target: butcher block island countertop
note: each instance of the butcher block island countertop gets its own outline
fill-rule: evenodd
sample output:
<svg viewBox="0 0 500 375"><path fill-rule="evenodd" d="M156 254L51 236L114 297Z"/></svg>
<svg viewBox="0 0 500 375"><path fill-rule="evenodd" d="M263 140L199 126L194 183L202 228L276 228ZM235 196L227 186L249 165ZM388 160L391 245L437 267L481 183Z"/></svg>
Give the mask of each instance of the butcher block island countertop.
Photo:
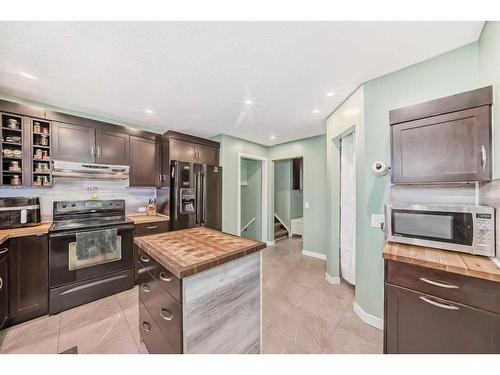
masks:
<svg viewBox="0 0 500 375"><path fill-rule="evenodd" d="M388 242L385 246L383 252L384 259L407 263L416 265L464 275L492 281L500 282L500 270L490 258L482 256L472 255L462 253L400 243Z"/></svg>
<svg viewBox="0 0 500 375"><path fill-rule="evenodd" d="M184 278L212 268L261 250L267 247L265 243L251 240L224 233L219 231L202 227L199 227L134 238L135 244L177 277Z"/></svg>

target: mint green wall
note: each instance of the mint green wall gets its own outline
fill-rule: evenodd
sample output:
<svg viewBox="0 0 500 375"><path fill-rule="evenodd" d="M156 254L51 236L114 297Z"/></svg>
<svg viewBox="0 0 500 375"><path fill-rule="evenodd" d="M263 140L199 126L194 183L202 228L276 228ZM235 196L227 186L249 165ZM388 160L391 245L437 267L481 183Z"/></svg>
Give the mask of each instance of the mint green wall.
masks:
<svg viewBox="0 0 500 375"><path fill-rule="evenodd" d="M240 189L238 178L238 153L244 153L262 157L267 157L268 152L267 147L227 135L220 135L212 139L221 143L220 155L220 161L223 168L223 192L222 215L222 230L225 232L239 235L237 225L237 209L238 189Z"/></svg>
<svg viewBox="0 0 500 375"><path fill-rule="evenodd" d="M325 136L321 135L296 141L269 147L268 157L270 161L274 161L299 157L303 157L303 201L309 203L309 208L303 210L304 225L303 246L304 250L312 251L317 253L326 254L326 238L327 234L326 219L326 147ZM272 237L272 215L274 203L274 197L269 195L269 228L268 232ZM269 178L271 189L274 184L274 169L271 163L271 168L269 168L270 177Z"/></svg>
<svg viewBox="0 0 500 375"><path fill-rule="evenodd" d="M383 232L370 226L370 214L383 214L384 204L388 198L390 176L376 177L372 172L370 167L373 162L379 160L390 161L389 110L418 103L477 88L478 84L478 43L473 43L434 58L364 83L364 112L365 116L363 168L357 182L361 184L361 190L357 190L357 207L361 207L361 217L357 217L356 253L356 272L357 276L356 295L356 303L366 312L380 318L383 316L383 264L381 252L385 242Z"/></svg>
<svg viewBox="0 0 500 375"><path fill-rule="evenodd" d="M298 218L303 216L303 191L301 190L291 190L290 197L290 217L291 219Z"/></svg>
<svg viewBox="0 0 500 375"><path fill-rule="evenodd" d="M242 177L241 194L241 226L243 227L255 217L255 221L242 233L243 237L255 240L261 240L262 224L262 208L261 201L262 175L261 162L256 160L241 159L241 173Z"/></svg>
<svg viewBox="0 0 500 375"><path fill-rule="evenodd" d="M500 178L500 22L486 22L483 29L479 43L479 79L481 87L493 84L494 88L494 96L493 117L494 121L493 134L494 168L493 177L496 179Z"/></svg>
<svg viewBox="0 0 500 375"><path fill-rule="evenodd" d="M288 228L290 228L291 210L291 160L284 160L274 162L274 213L282 220L284 225Z"/></svg>

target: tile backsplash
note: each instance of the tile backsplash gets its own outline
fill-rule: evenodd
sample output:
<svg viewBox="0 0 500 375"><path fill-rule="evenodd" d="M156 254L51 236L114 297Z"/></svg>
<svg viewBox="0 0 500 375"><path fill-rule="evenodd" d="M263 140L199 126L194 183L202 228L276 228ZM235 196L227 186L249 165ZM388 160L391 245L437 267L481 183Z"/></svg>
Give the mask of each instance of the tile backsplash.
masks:
<svg viewBox="0 0 500 375"><path fill-rule="evenodd" d="M53 202L63 200L81 200L90 199L89 188L96 187L97 199L124 199L126 202L126 208L127 214L139 213L138 208L146 206L149 199L156 197L156 188L145 188L127 187L128 182L120 180L91 180L64 178L54 179L53 187L45 189L41 188L4 188L0 189L0 197L39 197L40 201L42 220L51 220Z"/></svg>

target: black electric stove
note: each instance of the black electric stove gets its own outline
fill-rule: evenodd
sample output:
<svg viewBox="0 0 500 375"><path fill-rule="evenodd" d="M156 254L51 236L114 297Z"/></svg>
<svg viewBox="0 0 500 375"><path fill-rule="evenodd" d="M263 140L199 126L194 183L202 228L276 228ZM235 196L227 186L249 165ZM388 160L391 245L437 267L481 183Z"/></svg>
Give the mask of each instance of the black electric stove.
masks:
<svg viewBox="0 0 500 375"><path fill-rule="evenodd" d="M134 285L134 262L133 243L134 223L125 217L125 200L86 200L84 201L59 201L53 203L53 223L49 231L49 313L53 314L130 288Z"/></svg>

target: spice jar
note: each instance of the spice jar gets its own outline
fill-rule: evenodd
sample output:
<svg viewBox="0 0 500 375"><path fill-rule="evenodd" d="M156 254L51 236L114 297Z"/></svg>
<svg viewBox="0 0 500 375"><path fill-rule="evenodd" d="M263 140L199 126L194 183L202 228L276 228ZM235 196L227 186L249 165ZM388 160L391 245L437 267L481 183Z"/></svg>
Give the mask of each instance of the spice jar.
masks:
<svg viewBox="0 0 500 375"><path fill-rule="evenodd" d="M42 159L42 151L41 149L37 149L35 150L34 159Z"/></svg>
<svg viewBox="0 0 500 375"><path fill-rule="evenodd" d="M34 185L39 186L43 185L42 184L42 178L41 176L37 176L35 182L34 180Z"/></svg>
<svg viewBox="0 0 500 375"><path fill-rule="evenodd" d="M48 146L49 140L48 141L48 136L46 135L40 135L39 138L39 145L42 146Z"/></svg>
<svg viewBox="0 0 500 375"><path fill-rule="evenodd" d="M20 179L19 175L14 175L12 176L10 181L11 185L15 185L16 186L21 185L21 177Z"/></svg>
<svg viewBox="0 0 500 375"><path fill-rule="evenodd" d="M46 150L42 151L42 157L44 160L48 160L49 158L48 152L49 151Z"/></svg>
<svg viewBox="0 0 500 375"><path fill-rule="evenodd" d="M41 127L39 122L34 122L33 125L33 132L36 133L40 133L41 131Z"/></svg>
<svg viewBox="0 0 500 375"><path fill-rule="evenodd" d="M18 129L18 120L16 119L10 118L9 120L8 118L8 123L7 127L11 129Z"/></svg>
<svg viewBox="0 0 500 375"><path fill-rule="evenodd" d="M45 176L43 181L43 185L46 186L50 186L50 182L48 176Z"/></svg>
<svg viewBox="0 0 500 375"><path fill-rule="evenodd" d="M9 171L14 172L22 171L21 170L19 166L19 162L17 161L11 161L9 167Z"/></svg>

